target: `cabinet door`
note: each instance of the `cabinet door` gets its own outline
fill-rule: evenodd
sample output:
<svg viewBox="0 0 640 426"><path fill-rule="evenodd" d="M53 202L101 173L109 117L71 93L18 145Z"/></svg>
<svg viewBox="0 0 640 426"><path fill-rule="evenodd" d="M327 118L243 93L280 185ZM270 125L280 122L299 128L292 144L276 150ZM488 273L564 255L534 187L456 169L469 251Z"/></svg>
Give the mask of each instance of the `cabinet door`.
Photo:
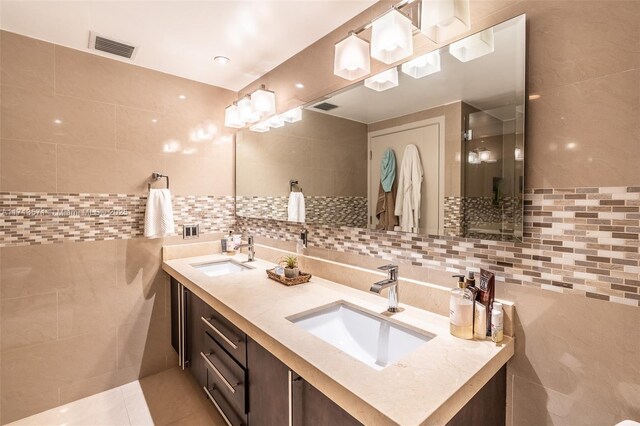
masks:
<svg viewBox="0 0 640 426"><path fill-rule="evenodd" d="M293 426L333 426L338 425L342 426L361 425L357 420L326 396L306 381L301 377L294 373L292 378L293 420Z"/></svg>
<svg viewBox="0 0 640 426"><path fill-rule="evenodd" d="M261 426L284 426L289 424L289 385L288 381L289 371L288 367L273 355L250 338L247 338L248 394L248 419L250 425Z"/></svg>
<svg viewBox="0 0 640 426"><path fill-rule="evenodd" d="M199 355L204 349L204 333L203 324L201 318L204 312L205 302L189 291L185 289L185 304L186 308L185 313L185 349L185 365L189 370L196 380L200 387L206 386L207 380L206 366L203 358Z"/></svg>

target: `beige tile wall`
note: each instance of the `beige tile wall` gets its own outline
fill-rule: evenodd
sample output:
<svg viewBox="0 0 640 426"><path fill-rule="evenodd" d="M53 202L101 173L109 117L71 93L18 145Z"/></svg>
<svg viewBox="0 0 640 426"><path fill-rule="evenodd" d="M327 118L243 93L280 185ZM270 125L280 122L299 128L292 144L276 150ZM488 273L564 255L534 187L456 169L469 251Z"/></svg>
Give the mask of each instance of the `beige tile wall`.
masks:
<svg viewBox="0 0 640 426"><path fill-rule="evenodd" d="M2 31L0 35L0 193L49 193L54 200L71 193L129 194L129 198L146 194L148 177L155 170L170 175L172 192L188 202L208 198L187 196L234 196L234 137L223 128L223 108L237 97L233 92ZM0 423L5 423L146 376L177 364L177 358L170 345L169 277L160 269L162 240L136 239L30 245L0 248ZM195 140L192 135L200 128L214 133L206 140ZM181 147L174 152L165 152L165 145L175 142ZM200 240L219 238L220 234L208 234ZM99 225L107 229L109 224L101 220Z"/></svg>
<svg viewBox="0 0 640 426"><path fill-rule="evenodd" d="M603 1L471 0L472 33L522 13L528 14L528 91L541 97L528 103L525 183L527 188L555 188L636 186L640 184L637 162L640 157L640 134L635 131L640 108L640 1ZM519 324L516 330L516 357L509 364L507 414L509 425L610 425L627 418L640 418L640 370L636 361L640 348L638 329L640 312L637 308L523 286L499 285L498 294L516 303ZM308 102L351 84L332 75L333 45L351 29L356 28L388 8L392 2L379 2L373 7L257 80L241 92L247 92L264 83L281 95L278 100L283 110L295 103ZM436 283L447 284L451 280L442 272L423 267L412 272ZM348 256L348 262L372 266L370 258L339 253L323 254L336 259ZM437 46L418 35L414 40L416 54L434 50ZM372 72L384 70L383 64L372 60ZM293 82L305 83L304 90L293 89Z"/></svg>

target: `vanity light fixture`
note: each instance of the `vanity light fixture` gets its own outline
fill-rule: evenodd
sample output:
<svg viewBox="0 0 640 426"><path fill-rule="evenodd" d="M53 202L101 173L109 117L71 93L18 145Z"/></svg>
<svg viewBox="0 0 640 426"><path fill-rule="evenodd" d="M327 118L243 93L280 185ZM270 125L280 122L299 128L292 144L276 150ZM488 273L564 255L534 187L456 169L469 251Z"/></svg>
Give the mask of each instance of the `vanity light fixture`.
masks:
<svg viewBox="0 0 640 426"><path fill-rule="evenodd" d="M420 31L431 40L436 43L441 43L451 39L469 30L470 28L470 11L469 0L422 0L421 18Z"/></svg>
<svg viewBox="0 0 640 426"><path fill-rule="evenodd" d="M521 148L520 147L516 147L514 150L514 154L516 162L517 161L522 161L524 160L524 156Z"/></svg>
<svg viewBox="0 0 640 426"><path fill-rule="evenodd" d="M468 163L471 164L480 164L481 162L479 158L477 153L474 151L470 151L468 154Z"/></svg>
<svg viewBox="0 0 640 426"><path fill-rule="evenodd" d="M398 71L396 66L383 72L368 78L364 80L364 85L369 88L381 92L390 89L394 87L398 86Z"/></svg>
<svg viewBox="0 0 640 426"><path fill-rule="evenodd" d="M261 122L249 127L249 130L254 132L263 133L268 132L270 129L269 124L265 122Z"/></svg>
<svg viewBox="0 0 640 426"><path fill-rule="evenodd" d="M276 113L275 94L273 91L266 90L265 86L263 84L261 88L251 93L250 97L253 111L261 117L266 117Z"/></svg>
<svg viewBox="0 0 640 426"><path fill-rule="evenodd" d="M370 73L369 43L361 39L352 31L349 36L335 45L334 56L334 74L348 80L354 80L364 76Z"/></svg>
<svg viewBox="0 0 640 426"><path fill-rule="evenodd" d="M260 118L260 114L254 111L251 100L250 96L247 96L239 101L238 100L237 106L238 110L241 120L247 123L253 123L257 122Z"/></svg>
<svg viewBox="0 0 640 426"><path fill-rule="evenodd" d="M284 126L285 125L285 121L283 117L281 116L276 116L269 118L266 122L270 128L279 128Z"/></svg>
<svg viewBox="0 0 640 426"><path fill-rule="evenodd" d="M233 103L232 105L228 106L225 110L225 126L233 128L240 128L244 127L246 123L242 120L239 109L237 103Z"/></svg>
<svg viewBox="0 0 640 426"><path fill-rule="evenodd" d="M296 107L296 108L289 110L284 113L279 117L282 117L285 122L290 123L294 123L301 120L302 118L302 108L300 107Z"/></svg>
<svg viewBox="0 0 640 426"><path fill-rule="evenodd" d="M225 65L229 63L231 59L225 56L216 56L215 58L214 56L214 61L219 64Z"/></svg>
<svg viewBox="0 0 640 426"><path fill-rule="evenodd" d="M394 63L407 57L413 55L413 26L411 20L396 8L393 9L382 16L373 21L372 25L371 48L371 56L387 64Z"/></svg>
<svg viewBox="0 0 640 426"><path fill-rule="evenodd" d="M493 27L467 37L450 45L449 48L449 53L462 62L467 62L481 57L493 52L494 50L494 38Z"/></svg>
<svg viewBox="0 0 640 426"><path fill-rule="evenodd" d="M439 72L441 69L441 65L440 54L438 50L425 54L401 65L402 72L416 79L420 78Z"/></svg>

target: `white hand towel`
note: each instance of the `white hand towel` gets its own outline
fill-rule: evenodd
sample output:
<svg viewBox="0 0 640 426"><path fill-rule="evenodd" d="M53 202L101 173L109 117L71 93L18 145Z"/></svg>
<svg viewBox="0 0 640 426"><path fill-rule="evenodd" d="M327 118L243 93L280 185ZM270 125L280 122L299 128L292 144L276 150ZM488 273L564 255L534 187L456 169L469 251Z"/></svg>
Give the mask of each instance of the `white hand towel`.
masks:
<svg viewBox="0 0 640 426"><path fill-rule="evenodd" d="M304 223L305 221L305 203L304 196L302 192L291 192L289 197L288 208L288 221Z"/></svg>
<svg viewBox="0 0 640 426"><path fill-rule="evenodd" d="M171 195L169 189L150 189L147 201L145 215L145 219L144 236L148 238L154 238L161 237L173 234L175 229L172 206L171 199Z"/></svg>

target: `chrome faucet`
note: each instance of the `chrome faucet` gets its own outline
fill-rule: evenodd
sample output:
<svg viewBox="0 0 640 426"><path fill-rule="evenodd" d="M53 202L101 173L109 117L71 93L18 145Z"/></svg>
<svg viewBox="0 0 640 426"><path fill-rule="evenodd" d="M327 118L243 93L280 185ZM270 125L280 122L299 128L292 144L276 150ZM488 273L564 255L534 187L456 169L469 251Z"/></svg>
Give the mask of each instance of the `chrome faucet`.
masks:
<svg viewBox="0 0 640 426"><path fill-rule="evenodd" d="M379 294L384 288L389 288L389 292L388 296L389 304L387 311L392 313L399 312L398 278L398 266L390 264L389 265L385 265L378 268L380 270L388 271L388 279L374 283L369 290Z"/></svg>
<svg viewBox="0 0 640 426"><path fill-rule="evenodd" d="M239 249L245 247L249 248L248 249L248 258L246 262L252 262L255 260L255 256L254 237L252 236L248 236L247 239L247 243L238 245L237 248Z"/></svg>

